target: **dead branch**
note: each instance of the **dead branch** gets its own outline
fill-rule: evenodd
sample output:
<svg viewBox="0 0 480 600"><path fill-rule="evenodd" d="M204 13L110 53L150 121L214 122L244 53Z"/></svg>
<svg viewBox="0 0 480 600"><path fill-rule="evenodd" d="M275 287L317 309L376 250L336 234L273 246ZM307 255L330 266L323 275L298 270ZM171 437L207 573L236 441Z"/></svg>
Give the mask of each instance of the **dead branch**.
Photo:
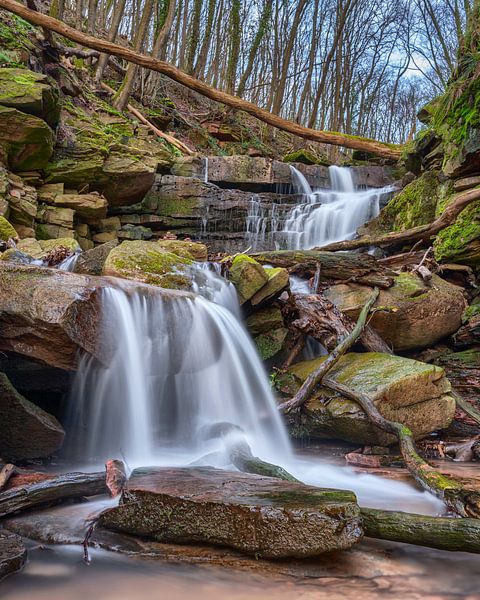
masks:
<svg viewBox="0 0 480 600"><path fill-rule="evenodd" d="M16 470L16 466L10 463L8 463L4 465L0 471L0 491L4 489L8 482L11 476L15 474Z"/></svg>

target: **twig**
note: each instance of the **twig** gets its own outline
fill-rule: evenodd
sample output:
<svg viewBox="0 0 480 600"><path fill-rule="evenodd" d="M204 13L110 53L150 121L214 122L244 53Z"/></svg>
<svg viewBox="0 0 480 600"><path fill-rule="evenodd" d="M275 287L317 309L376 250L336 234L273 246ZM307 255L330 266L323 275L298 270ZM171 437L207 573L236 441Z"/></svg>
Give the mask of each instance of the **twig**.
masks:
<svg viewBox="0 0 480 600"><path fill-rule="evenodd" d="M454 390L452 389L450 393L455 399L457 406L462 410L469 416L476 421L476 423L480 425L480 412Z"/></svg>

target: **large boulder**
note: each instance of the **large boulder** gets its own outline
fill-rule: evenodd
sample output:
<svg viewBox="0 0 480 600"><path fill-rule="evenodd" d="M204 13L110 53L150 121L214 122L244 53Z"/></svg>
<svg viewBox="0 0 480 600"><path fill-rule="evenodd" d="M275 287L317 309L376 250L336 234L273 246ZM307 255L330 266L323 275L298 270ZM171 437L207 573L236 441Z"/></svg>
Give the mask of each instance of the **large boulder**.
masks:
<svg viewBox="0 0 480 600"><path fill-rule="evenodd" d="M453 224L445 228L438 233L435 239L434 246L435 256L436 260L443 262L452 262L466 264L475 266L480 264L480 200L477 200L461 212Z"/></svg>
<svg viewBox="0 0 480 600"><path fill-rule="evenodd" d="M268 278L267 283L258 291L253 296L250 301L253 307L259 305L277 296L285 289L289 286L289 274L286 268L264 268Z"/></svg>
<svg viewBox="0 0 480 600"><path fill-rule="evenodd" d="M0 216L0 241L7 241L10 239L17 239L17 233L15 229L11 223L6 219L2 216Z"/></svg>
<svg viewBox="0 0 480 600"><path fill-rule="evenodd" d="M117 240L113 240L102 244L101 244L96 247L83 252L79 256L74 267L74 272L77 273L92 275L101 275L102 273L105 262L109 254L118 244Z"/></svg>
<svg viewBox="0 0 480 600"><path fill-rule="evenodd" d="M46 166L53 150L54 135L52 129L40 118L22 112L12 108L0 105L0 157L13 171L26 171L42 169Z"/></svg>
<svg viewBox="0 0 480 600"><path fill-rule="evenodd" d="M410 359L379 353L350 353L341 357L338 363L329 373L329 377L356 392L368 395L385 418L402 423L410 428L415 438L420 438L434 431L448 427L453 418L455 410L455 399L449 394L451 387L442 368ZM353 443L389 445L395 442L397 438L374 427L361 407L357 403L319 385L300 413L287 415L287 423L293 437L301 439L342 439ZM280 377L279 385L284 394L292 396L310 373L314 371L326 358L322 357L293 365L284 376Z"/></svg>
<svg viewBox="0 0 480 600"><path fill-rule="evenodd" d="M188 268L193 262L193 258L188 249L188 245L182 248L179 244L175 249L175 253L169 251L156 242L142 241L124 241L110 251L103 267L103 274L134 280L167 288L189 290L191 286L191 281L188 272Z"/></svg>
<svg viewBox="0 0 480 600"><path fill-rule="evenodd" d="M394 285L390 288L381 290L375 306L383 307L387 310L375 312L369 323L395 351L401 351L427 347L457 331L461 324L461 317L466 305L462 289L434 275L430 284L426 284L421 278L412 273L401 273L394 278ZM371 293L371 288L354 283L343 283L329 287L324 296L350 317L356 320Z"/></svg>
<svg viewBox="0 0 480 600"><path fill-rule="evenodd" d="M259 557L275 558L316 556L325 552L349 548L362 538L362 530L359 510L353 492L318 488L261 476L220 470L209 467L194 468L160 468L136 469L132 474L122 495L120 506L103 513L100 525L114 530L162 541L187 544L202 542L215 545L228 546Z"/></svg>
<svg viewBox="0 0 480 600"><path fill-rule="evenodd" d="M0 71L0 104L6 106L10 107L40 118L47 122L51 127L55 127L58 122L60 113L58 89L50 84L48 77L43 74L20 68L11 68L3 67Z"/></svg>
<svg viewBox="0 0 480 600"><path fill-rule="evenodd" d="M5 459L12 461L48 457L62 446L65 433L57 419L29 401L16 391L5 374L0 372L0 455Z"/></svg>
<svg viewBox="0 0 480 600"><path fill-rule="evenodd" d="M254 259L244 254L241 254L234 257L229 273L230 279L236 288L239 298L240 303L243 304L254 296L269 280L266 270Z"/></svg>
<svg viewBox="0 0 480 600"><path fill-rule="evenodd" d="M83 276L46 268L23 266L0 262L0 349L13 352L67 370L75 370L80 350L93 354L97 354L96 333L101 288L105 283ZM97 357L102 358L102 353L99 349Z"/></svg>

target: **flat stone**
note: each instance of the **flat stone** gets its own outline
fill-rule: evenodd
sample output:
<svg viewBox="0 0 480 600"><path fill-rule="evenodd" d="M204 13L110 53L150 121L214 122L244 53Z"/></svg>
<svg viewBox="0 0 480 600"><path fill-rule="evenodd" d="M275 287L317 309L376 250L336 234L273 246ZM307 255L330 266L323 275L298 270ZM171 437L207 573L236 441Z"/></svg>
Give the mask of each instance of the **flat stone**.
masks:
<svg viewBox="0 0 480 600"><path fill-rule="evenodd" d="M289 286L289 274L286 268L264 268L265 272L267 273L268 279L267 283L257 292L253 296L250 301L253 307L273 298L282 292L285 288Z"/></svg>
<svg viewBox="0 0 480 600"><path fill-rule="evenodd" d="M476 187L476 186L480 185L480 176L476 175L476 176L465 177L458 179L454 180L454 191L459 192Z"/></svg>
<svg viewBox="0 0 480 600"><path fill-rule="evenodd" d="M0 372L0 456L8 460L21 460L48 457L62 446L65 433L57 419L29 401L16 391L5 374Z"/></svg>
<svg viewBox="0 0 480 600"><path fill-rule="evenodd" d="M349 548L361 539L362 531L358 505L352 492L318 488L255 475L225 471L208 467L194 468L157 468L135 469L123 493L120 505L103 514L100 524L112 530L150 538L158 541L190 544L201 542L234 548L246 553L266 558L301 557L314 556L334 550Z"/></svg>
<svg viewBox="0 0 480 600"><path fill-rule="evenodd" d="M283 317L280 308L277 306L270 306L256 311L246 319L246 324L248 329L253 336L270 331L278 328L283 327Z"/></svg>
<svg viewBox="0 0 480 600"><path fill-rule="evenodd" d="M229 274L230 279L235 286L238 294L241 305L253 297L268 281L268 276L265 269L255 259L243 254L239 254L233 260Z"/></svg>
<svg viewBox="0 0 480 600"><path fill-rule="evenodd" d="M5 530L1 530L0 533L0 580L8 575L16 572L23 568L27 558L27 551L20 537L15 534Z"/></svg>
<svg viewBox="0 0 480 600"><path fill-rule="evenodd" d="M70 194L56 195L53 200L53 204L56 206L72 209L79 215L86 217L105 218L107 211L107 201L103 196L93 193L88 194Z"/></svg>

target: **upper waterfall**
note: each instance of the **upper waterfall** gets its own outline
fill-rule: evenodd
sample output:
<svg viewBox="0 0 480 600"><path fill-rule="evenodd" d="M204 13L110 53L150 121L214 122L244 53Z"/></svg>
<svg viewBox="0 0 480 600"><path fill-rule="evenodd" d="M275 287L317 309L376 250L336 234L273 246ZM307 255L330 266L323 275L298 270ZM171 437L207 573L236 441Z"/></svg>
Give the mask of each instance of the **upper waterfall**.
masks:
<svg viewBox="0 0 480 600"><path fill-rule="evenodd" d="M390 188L356 190L351 169L343 167L329 166L331 189L313 191L302 173L291 165L292 182L296 192L302 194L302 201L291 210L284 224L283 231L286 248L291 249L305 249L351 238L355 235L356 230L367 221L377 216L380 208L380 197Z"/></svg>

